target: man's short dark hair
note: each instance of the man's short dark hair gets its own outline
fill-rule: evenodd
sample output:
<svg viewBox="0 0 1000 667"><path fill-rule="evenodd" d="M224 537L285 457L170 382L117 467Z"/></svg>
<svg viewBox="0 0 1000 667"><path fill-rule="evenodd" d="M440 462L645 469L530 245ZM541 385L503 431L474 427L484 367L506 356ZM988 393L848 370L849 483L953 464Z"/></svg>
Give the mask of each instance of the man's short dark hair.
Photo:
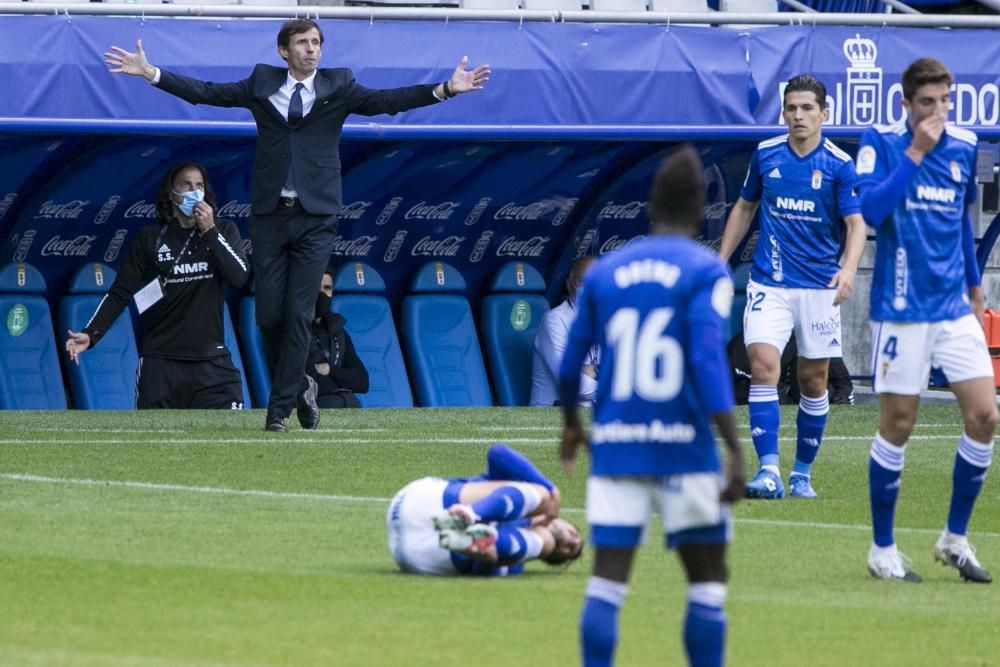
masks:
<svg viewBox="0 0 1000 667"><path fill-rule="evenodd" d="M289 48L292 36L307 32L315 28L318 32L321 46L324 41L324 35L318 23L310 19L292 19L283 24L277 36L277 46L281 48Z"/></svg>
<svg viewBox="0 0 1000 667"><path fill-rule="evenodd" d="M173 182L179 172L189 168L194 168L200 171L205 186L204 195L204 200L213 210L217 210L214 191L211 186L206 168L199 163L191 161L186 161L173 164L162 179L157 192L156 205L157 218L161 222L168 222L176 217L173 201L170 196L173 190Z"/></svg>
<svg viewBox="0 0 1000 667"><path fill-rule="evenodd" d="M704 194L703 166L696 150L688 143L665 158L655 175L649 199L647 213L653 227L661 226L680 228L694 235L701 226Z"/></svg>
<svg viewBox="0 0 1000 667"><path fill-rule="evenodd" d="M933 58L922 58L912 63L904 72L902 76L902 83L904 99L911 102L920 87L930 84L945 84L949 86L953 83L953 76L946 66L941 62Z"/></svg>
<svg viewBox="0 0 1000 667"><path fill-rule="evenodd" d="M789 93L798 92L814 92L818 104L821 109L826 108L826 102L827 92L824 84L814 77L806 74L802 74L794 77L788 81L783 93L783 105Z"/></svg>
<svg viewBox="0 0 1000 667"><path fill-rule="evenodd" d="M336 271L333 267L329 266L327 266L323 273L331 278L331 280L335 280L336 275Z"/></svg>

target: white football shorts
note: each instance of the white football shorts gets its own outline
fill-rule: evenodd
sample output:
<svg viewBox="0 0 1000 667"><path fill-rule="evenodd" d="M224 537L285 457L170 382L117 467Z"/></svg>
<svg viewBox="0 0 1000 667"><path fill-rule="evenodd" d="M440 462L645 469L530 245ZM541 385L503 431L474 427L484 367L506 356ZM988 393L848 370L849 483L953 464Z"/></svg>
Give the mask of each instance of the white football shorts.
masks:
<svg viewBox="0 0 1000 667"><path fill-rule="evenodd" d="M396 494L390 504L386 517L389 550L395 562L406 572L442 576L455 575L456 571L451 561L449 551L439 546L439 536L433 525L433 518L443 512L443 497L448 481L440 478L428 477L411 482Z"/></svg>
<svg viewBox="0 0 1000 667"><path fill-rule="evenodd" d="M871 322L873 390L877 393L889 393L903 395L917 395L927 386L931 368L940 368L951 383L982 377L993 377L993 371L984 331L973 314L969 314L958 319L935 322Z"/></svg>
<svg viewBox="0 0 1000 667"><path fill-rule="evenodd" d="M587 482L587 517L590 525L592 543L599 547L635 547L645 541L645 531L654 510L658 510L662 518L667 547L672 548L681 544L725 544L731 540L732 527L729 506L720 502L719 496L724 486L724 479L716 473L691 473L667 476L649 477L618 476L614 477L590 476Z"/></svg>
<svg viewBox="0 0 1000 667"><path fill-rule="evenodd" d="M824 359L842 356L842 341L840 307L833 304L836 294L836 289L815 289L783 288L758 284L752 280L747 283L747 300L744 312L744 334L745 344L766 343L776 347L780 356L794 330L799 356L809 359Z"/></svg>

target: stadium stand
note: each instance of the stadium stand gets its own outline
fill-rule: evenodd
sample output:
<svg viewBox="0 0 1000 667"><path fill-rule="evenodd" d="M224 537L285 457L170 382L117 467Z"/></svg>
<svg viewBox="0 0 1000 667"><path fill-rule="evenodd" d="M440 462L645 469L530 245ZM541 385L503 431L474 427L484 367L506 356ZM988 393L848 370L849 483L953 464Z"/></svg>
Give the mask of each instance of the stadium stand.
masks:
<svg viewBox="0 0 1000 667"><path fill-rule="evenodd" d="M47 286L42 274L29 264L12 263L0 268L0 313L5 325L0 333L0 409L66 409L67 406L49 306L44 296Z"/></svg>
<svg viewBox="0 0 1000 667"><path fill-rule="evenodd" d="M239 311L239 331L242 344L241 350L246 361L244 376L244 380L249 379L249 387L254 407L263 408L267 406L271 385L271 381L261 335L255 319L256 303L252 281L248 285L251 293L241 299ZM248 390L245 382L244 393Z"/></svg>
<svg viewBox="0 0 1000 667"><path fill-rule="evenodd" d="M598 11L647 11L647 4L646 0L591 0L591 9Z"/></svg>
<svg viewBox="0 0 1000 667"><path fill-rule="evenodd" d="M73 406L80 409L99 410L127 410L135 408L138 355L132 320L128 313L122 313L98 344L80 356L79 365L67 360L66 369ZM66 296L60 301L58 314L59 332L82 330L96 311L105 294L115 280L116 272L102 263L88 263L81 267L72 278Z"/></svg>
<svg viewBox="0 0 1000 667"><path fill-rule="evenodd" d="M413 398L390 306L384 295L386 287L382 277L368 263L345 263L334 276L331 310L342 315L347 321L345 328L350 335L356 351L369 373L369 392L356 396L363 407L413 407Z"/></svg>
<svg viewBox="0 0 1000 667"><path fill-rule="evenodd" d="M243 409L247 410L251 409L251 399L248 385L247 376L239 347L238 340L230 313L228 304L223 303L224 329L224 344L230 353L233 365L239 371L242 385L243 399Z"/></svg>
<svg viewBox="0 0 1000 667"><path fill-rule="evenodd" d="M442 262L430 262L417 270L411 285L412 294L403 300L403 336L420 406L432 407L491 406L492 401L484 364L469 303L464 294L454 294L466 290L466 282L454 267Z"/></svg>
<svg viewBox="0 0 1000 667"><path fill-rule="evenodd" d="M519 0L460 0L460 7L466 9L495 10L520 9L520 4Z"/></svg>
<svg viewBox="0 0 1000 667"><path fill-rule="evenodd" d="M708 4L707 0L650 0L650 10L660 12L682 12L701 13L711 11Z"/></svg>
<svg viewBox="0 0 1000 667"><path fill-rule="evenodd" d="M575 11L584 9L581 0L523 0L523 8L526 10L543 10L566 11Z"/></svg>
<svg viewBox="0 0 1000 667"><path fill-rule="evenodd" d="M499 269L491 285L491 293L483 299L482 329L489 366L498 404L504 406L527 405L530 397L532 361L534 337L543 316L549 309L549 304L543 295L546 287L543 276L532 266L519 262L510 262Z"/></svg>

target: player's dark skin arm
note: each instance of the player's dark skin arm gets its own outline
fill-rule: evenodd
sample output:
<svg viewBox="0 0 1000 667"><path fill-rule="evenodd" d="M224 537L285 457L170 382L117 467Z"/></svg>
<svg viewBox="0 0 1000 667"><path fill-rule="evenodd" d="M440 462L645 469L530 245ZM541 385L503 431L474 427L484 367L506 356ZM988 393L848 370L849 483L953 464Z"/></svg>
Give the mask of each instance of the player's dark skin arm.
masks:
<svg viewBox="0 0 1000 667"><path fill-rule="evenodd" d="M745 489L745 464L741 446L738 437L737 425L732 410L713 415L712 419L718 433L725 445L727 453L726 472L727 485L720 495L722 501L733 505L744 497Z"/></svg>

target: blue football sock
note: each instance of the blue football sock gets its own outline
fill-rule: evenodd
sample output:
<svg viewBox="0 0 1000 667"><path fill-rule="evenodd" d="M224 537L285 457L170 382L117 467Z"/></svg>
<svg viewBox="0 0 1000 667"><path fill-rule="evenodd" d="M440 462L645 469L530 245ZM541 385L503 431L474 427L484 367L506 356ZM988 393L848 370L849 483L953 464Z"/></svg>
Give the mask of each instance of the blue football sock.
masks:
<svg viewBox="0 0 1000 667"><path fill-rule="evenodd" d="M723 609L727 590L724 583L692 583L688 588L688 604L683 633L684 644L690 667L722 667L724 663L724 655L727 620Z"/></svg>
<svg viewBox="0 0 1000 667"><path fill-rule="evenodd" d="M523 483L513 483L499 487L487 496L472 504L472 509L482 521L491 522L503 522L521 518L527 516L538 507L541 501L541 497L535 488Z"/></svg>
<svg viewBox="0 0 1000 667"><path fill-rule="evenodd" d="M972 440L967 434L963 434L960 440L953 470L953 489L946 527L950 533L957 535L967 535L968 525L976 499L982 487L987 471L992 459L993 443L982 443Z"/></svg>
<svg viewBox="0 0 1000 667"><path fill-rule="evenodd" d="M499 565L508 565L538 558L544 546L541 536L528 530L524 530L513 524L502 524L497 526L497 536L496 546Z"/></svg>
<svg viewBox="0 0 1000 667"><path fill-rule="evenodd" d="M761 467L770 466L777 468L779 463L778 444L778 434L780 426L781 415L776 386L772 385L756 385L752 384L749 391L749 416L752 439Z"/></svg>
<svg viewBox="0 0 1000 667"><path fill-rule="evenodd" d="M824 392L822 396L817 398L801 397L797 417L797 434L796 459L792 473L808 476L821 444L829 410L828 392Z"/></svg>
<svg viewBox="0 0 1000 667"><path fill-rule="evenodd" d="M613 663L618 631L618 613L628 591L628 585L593 576L589 580L580 622L580 636L583 667L610 667Z"/></svg>
<svg viewBox="0 0 1000 667"><path fill-rule="evenodd" d="M887 547L894 544L893 527L895 509L899 491L901 474L905 457L905 445L900 448L889 443L878 433L874 439L870 449L869 476L870 503L873 529L873 542L880 547Z"/></svg>
<svg viewBox="0 0 1000 667"><path fill-rule="evenodd" d="M527 458L515 450L501 443L497 443L490 447L487 453L487 470L485 474L485 479L496 480L508 480L529 482L538 484L550 490L554 489L554 484L544 476L538 468Z"/></svg>

